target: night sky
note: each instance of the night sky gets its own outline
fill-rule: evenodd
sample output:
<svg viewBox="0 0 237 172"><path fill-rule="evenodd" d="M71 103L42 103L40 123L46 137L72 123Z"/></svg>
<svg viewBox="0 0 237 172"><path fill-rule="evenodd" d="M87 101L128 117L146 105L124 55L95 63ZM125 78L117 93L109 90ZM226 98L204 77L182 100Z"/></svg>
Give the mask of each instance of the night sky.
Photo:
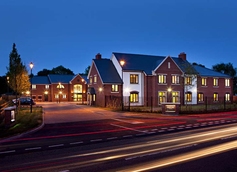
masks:
<svg viewBox="0 0 237 172"><path fill-rule="evenodd" d="M0 0L0 77L8 73L6 68L9 64L9 55L12 49L12 44L16 43L17 48L22 60L25 65L29 66L30 62L34 63L33 73L35 74L39 71L45 69L51 69L60 65L70 69L76 74L84 72L87 66L91 65L93 59L97 53L101 53L103 57L110 59L112 52L117 52L141 54L169 56L177 57L180 52L186 52L188 62L195 62L204 65L209 68L218 63L232 63L235 68L237 67L237 0L123 0Z"/></svg>

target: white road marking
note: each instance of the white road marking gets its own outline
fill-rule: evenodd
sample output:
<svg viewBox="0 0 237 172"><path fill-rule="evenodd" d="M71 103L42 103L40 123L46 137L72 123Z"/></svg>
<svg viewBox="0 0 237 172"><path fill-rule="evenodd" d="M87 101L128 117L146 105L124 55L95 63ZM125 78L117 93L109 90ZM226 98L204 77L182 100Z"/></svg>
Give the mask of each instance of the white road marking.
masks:
<svg viewBox="0 0 237 172"><path fill-rule="evenodd" d="M35 147L31 148L27 148L25 149L26 151L33 150L37 150L42 148L40 147Z"/></svg>
<svg viewBox="0 0 237 172"><path fill-rule="evenodd" d="M126 127L119 125L114 124L110 124L110 125L115 126L121 128L127 129L130 130L144 133L144 131L137 130L132 128Z"/></svg>
<svg viewBox="0 0 237 172"><path fill-rule="evenodd" d="M122 136L125 138L132 137L132 135L124 135L126 136Z"/></svg>
<svg viewBox="0 0 237 172"><path fill-rule="evenodd" d="M47 146L51 148L56 147L60 147L65 145L63 144L59 144L57 145L53 145Z"/></svg>
<svg viewBox="0 0 237 172"><path fill-rule="evenodd" d="M6 151L0 152L0 154L4 154L11 153L15 152L15 150L9 150L11 151Z"/></svg>
<svg viewBox="0 0 237 172"><path fill-rule="evenodd" d="M106 139L109 140L117 139L117 137L111 137L109 138Z"/></svg>
<svg viewBox="0 0 237 172"><path fill-rule="evenodd" d="M114 118L113 120L114 120L126 123L133 124L140 124L145 122L135 121L130 122L128 121Z"/></svg>
<svg viewBox="0 0 237 172"><path fill-rule="evenodd" d="M71 145L82 144L84 142L82 141L80 142L73 142L69 144Z"/></svg>
<svg viewBox="0 0 237 172"><path fill-rule="evenodd" d="M91 142L95 142L102 141L102 139L93 139L95 140L90 140Z"/></svg>

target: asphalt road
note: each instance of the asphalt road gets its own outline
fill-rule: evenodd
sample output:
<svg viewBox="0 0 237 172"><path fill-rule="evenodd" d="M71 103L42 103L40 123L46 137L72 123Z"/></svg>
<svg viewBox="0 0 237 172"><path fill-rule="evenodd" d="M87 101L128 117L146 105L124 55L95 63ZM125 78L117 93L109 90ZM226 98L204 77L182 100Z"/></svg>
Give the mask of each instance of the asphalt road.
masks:
<svg viewBox="0 0 237 172"><path fill-rule="evenodd" d="M90 144L82 146L78 145L73 147L52 149L37 152L30 150L26 153L19 155L8 155L4 158L1 159L2 166L1 171L7 172L14 171L65 171L69 172L98 171L151 171L168 172L191 171L198 172L227 170L232 171L236 170L236 166L234 163L236 151L231 151L237 148L236 133L237 129L234 123L228 125L214 126L210 128L202 128L195 130L178 132L162 135L155 135L147 137L141 137L130 139L126 139L107 142L102 142L95 144ZM213 166L217 162L222 162L222 164L217 164ZM218 155L215 154L221 152L223 153Z"/></svg>

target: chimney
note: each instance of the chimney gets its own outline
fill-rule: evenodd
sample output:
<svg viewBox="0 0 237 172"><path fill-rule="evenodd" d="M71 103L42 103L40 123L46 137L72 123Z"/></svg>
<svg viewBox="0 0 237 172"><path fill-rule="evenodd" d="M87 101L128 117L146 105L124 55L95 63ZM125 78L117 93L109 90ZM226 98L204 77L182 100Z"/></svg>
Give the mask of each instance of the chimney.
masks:
<svg viewBox="0 0 237 172"><path fill-rule="evenodd" d="M99 53L97 54L96 54L95 58L98 59L102 59L102 58L100 53Z"/></svg>
<svg viewBox="0 0 237 172"><path fill-rule="evenodd" d="M186 53L182 52L183 53L180 53L178 57L184 60L186 60Z"/></svg>

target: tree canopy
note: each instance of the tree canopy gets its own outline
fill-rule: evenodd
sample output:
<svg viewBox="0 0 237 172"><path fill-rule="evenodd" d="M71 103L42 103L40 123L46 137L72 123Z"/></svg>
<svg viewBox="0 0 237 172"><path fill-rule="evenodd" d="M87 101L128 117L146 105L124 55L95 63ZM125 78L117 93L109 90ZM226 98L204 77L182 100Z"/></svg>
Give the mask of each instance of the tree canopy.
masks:
<svg viewBox="0 0 237 172"><path fill-rule="evenodd" d="M40 76L47 76L48 74L52 74L67 75L74 75L73 71L69 70L71 69L66 68L61 65L59 66L52 69L53 70L43 69L43 70L38 72L37 75Z"/></svg>
<svg viewBox="0 0 237 172"><path fill-rule="evenodd" d="M236 75L236 69L234 68L232 63L225 63L227 64L223 63L219 63L219 64L214 65L213 64L212 69L218 72L220 72L224 74L226 74L232 77L235 77Z"/></svg>
<svg viewBox="0 0 237 172"><path fill-rule="evenodd" d="M16 93L21 94L26 91L30 89L30 85L28 72L25 65L22 63L21 58L16 48L16 44L14 43L13 42L13 47L11 53L10 51L9 60L9 67L7 67L8 72L7 73L7 77L9 77L9 87Z"/></svg>

